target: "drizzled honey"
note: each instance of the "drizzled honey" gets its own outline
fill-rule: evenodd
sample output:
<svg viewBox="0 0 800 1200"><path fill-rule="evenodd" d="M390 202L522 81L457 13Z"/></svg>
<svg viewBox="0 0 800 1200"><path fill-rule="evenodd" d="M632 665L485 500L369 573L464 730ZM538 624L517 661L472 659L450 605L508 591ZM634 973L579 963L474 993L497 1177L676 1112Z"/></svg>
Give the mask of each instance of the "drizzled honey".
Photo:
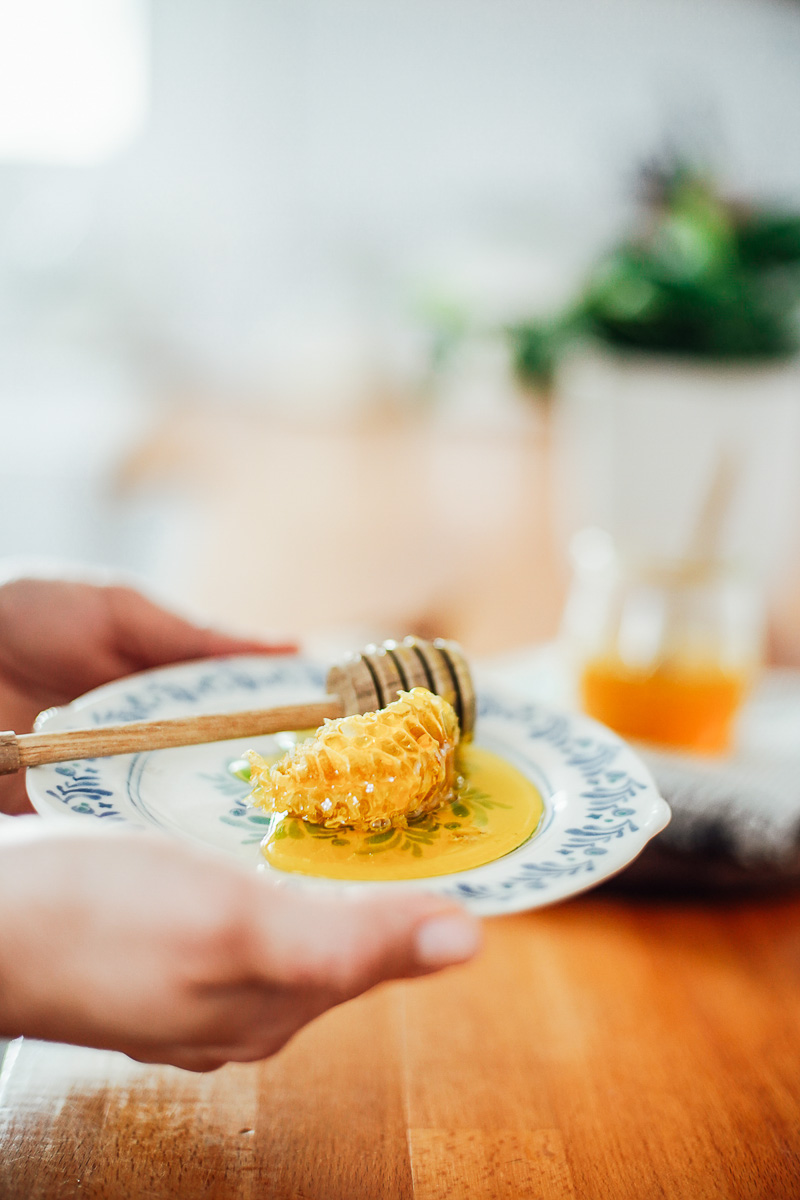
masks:
<svg viewBox="0 0 800 1200"><path fill-rule="evenodd" d="M410 880L449 874L481 866L513 851L535 834L545 809L540 792L519 770L489 750L469 743L459 747L455 791L451 801L404 826L392 826L380 831L358 830L344 826L331 828L285 814L275 814L261 848L269 866L287 872L344 880Z"/></svg>

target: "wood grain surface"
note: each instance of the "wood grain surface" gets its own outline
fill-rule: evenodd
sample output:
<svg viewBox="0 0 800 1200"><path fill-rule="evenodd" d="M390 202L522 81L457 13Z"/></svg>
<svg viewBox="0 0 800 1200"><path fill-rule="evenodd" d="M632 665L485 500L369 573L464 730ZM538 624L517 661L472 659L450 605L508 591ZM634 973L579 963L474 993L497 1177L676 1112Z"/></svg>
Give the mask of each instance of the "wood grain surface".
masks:
<svg viewBox="0 0 800 1200"><path fill-rule="evenodd" d="M795 1200L800 1194L800 898L729 902L645 901L604 892L536 913L488 921L486 949L478 962L429 979L385 987L319 1019L273 1060L201 1076L137 1065L118 1055L29 1042L12 1043L0 1080L0 1196L5 1199L230 1197L308 1200L498 1198L520 1200Z"/></svg>

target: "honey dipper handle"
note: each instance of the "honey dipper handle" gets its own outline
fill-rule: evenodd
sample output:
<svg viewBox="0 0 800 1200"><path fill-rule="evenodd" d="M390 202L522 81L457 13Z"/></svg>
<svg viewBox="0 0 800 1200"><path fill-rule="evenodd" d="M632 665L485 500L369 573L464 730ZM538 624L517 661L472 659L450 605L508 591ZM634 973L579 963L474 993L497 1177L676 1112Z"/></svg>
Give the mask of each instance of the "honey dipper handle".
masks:
<svg viewBox="0 0 800 1200"><path fill-rule="evenodd" d="M262 735L289 730L315 728L328 718L343 716L342 704L337 696L329 696L326 700L316 703L291 705L269 709L140 722L75 731L25 734L0 733L0 774L12 773L24 767L83 758L101 757Z"/></svg>

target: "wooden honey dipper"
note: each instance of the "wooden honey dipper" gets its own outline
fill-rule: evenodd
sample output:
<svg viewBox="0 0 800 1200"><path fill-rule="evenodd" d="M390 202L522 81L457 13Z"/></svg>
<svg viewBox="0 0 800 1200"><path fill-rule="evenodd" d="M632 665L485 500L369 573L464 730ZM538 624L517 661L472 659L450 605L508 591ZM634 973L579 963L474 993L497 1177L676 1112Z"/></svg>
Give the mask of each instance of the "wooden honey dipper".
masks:
<svg viewBox="0 0 800 1200"><path fill-rule="evenodd" d="M0 774L10 774L26 767L84 758L102 757L270 734L277 732L320 727L324 720L378 710L396 699L397 692L423 686L451 703L457 714L462 738L472 732L475 719L475 696L469 667L457 644L439 639L432 641L408 637L401 642L387 641L378 647L370 646L329 671L326 682L327 698L317 703L297 704L267 709L138 722L64 732L19 734L0 731Z"/></svg>

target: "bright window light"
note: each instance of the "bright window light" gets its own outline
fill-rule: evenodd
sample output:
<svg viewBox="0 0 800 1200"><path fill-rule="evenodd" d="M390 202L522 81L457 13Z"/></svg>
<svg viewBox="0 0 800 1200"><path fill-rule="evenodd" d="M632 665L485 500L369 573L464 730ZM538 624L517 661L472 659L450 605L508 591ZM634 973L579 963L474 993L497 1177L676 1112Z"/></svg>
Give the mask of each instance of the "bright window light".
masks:
<svg viewBox="0 0 800 1200"><path fill-rule="evenodd" d="M146 31L142 0L0 0L0 159L43 163L94 164L124 147L139 130L145 117L147 94Z"/></svg>

